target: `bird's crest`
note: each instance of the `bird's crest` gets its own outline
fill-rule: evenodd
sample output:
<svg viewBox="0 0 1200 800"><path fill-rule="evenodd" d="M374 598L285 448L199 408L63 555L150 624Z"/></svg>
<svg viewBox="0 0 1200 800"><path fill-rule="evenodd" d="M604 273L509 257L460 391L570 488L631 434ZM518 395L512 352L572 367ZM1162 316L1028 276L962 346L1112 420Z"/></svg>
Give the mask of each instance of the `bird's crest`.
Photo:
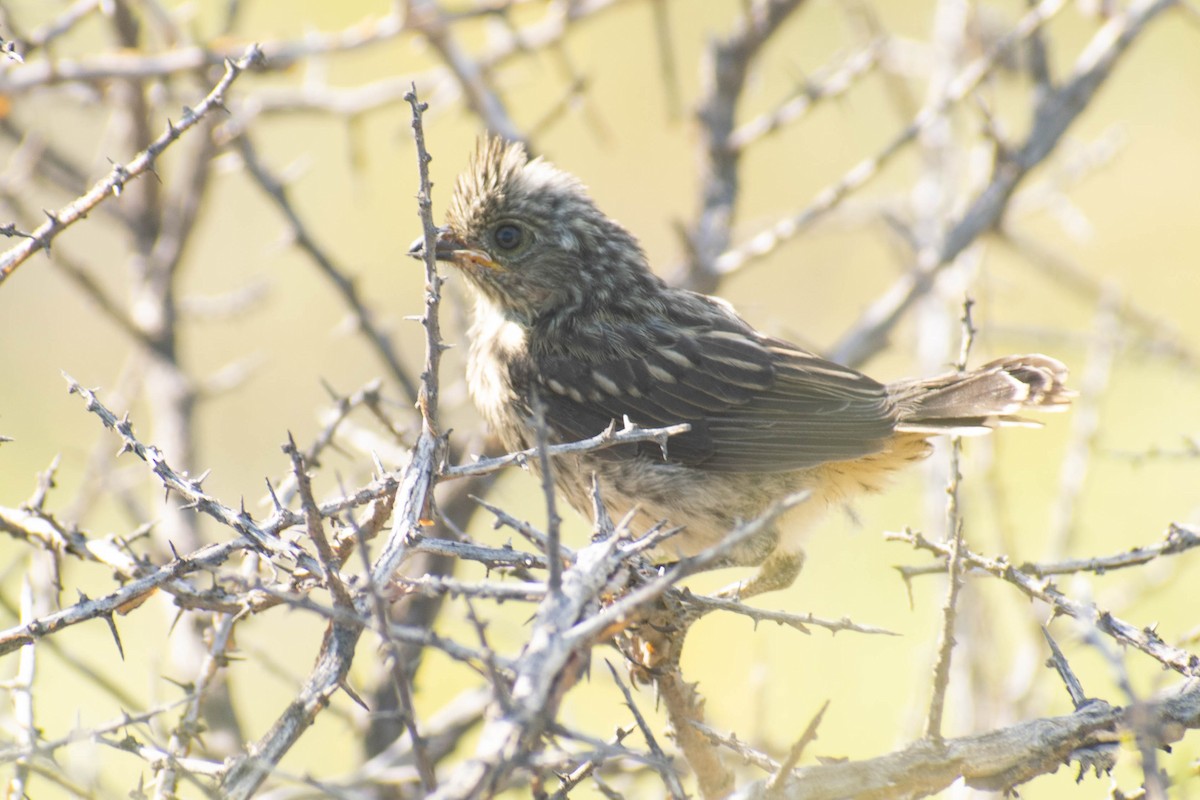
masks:
<svg viewBox="0 0 1200 800"><path fill-rule="evenodd" d="M543 194L546 189L565 198L589 203L583 185L573 176L556 168L539 157L530 159L523 143L506 140L500 136L486 135L479 138L474 155L467 169L458 176L449 210L450 218L462 222L487 218L496 207L520 208L527 198Z"/></svg>

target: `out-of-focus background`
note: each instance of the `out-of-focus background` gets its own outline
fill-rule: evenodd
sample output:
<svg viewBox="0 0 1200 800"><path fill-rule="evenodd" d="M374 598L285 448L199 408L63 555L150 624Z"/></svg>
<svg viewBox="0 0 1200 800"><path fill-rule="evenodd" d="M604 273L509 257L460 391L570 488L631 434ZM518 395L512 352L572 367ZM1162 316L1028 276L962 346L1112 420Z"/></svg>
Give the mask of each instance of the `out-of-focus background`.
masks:
<svg viewBox="0 0 1200 800"><path fill-rule="evenodd" d="M307 236L353 285L414 382L423 357L423 270L403 254L420 231L414 149L404 88L413 80L425 101L436 219L481 132L509 125L539 153L585 181L600 207L636 234L661 274L677 279L696 264L686 242L700 208L709 156L697 107L710 93L708 53L767 5L739 0L614 0L610 2L162 2L3 2L0 32L25 58L0 65L0 220L28 232L138 150L132 121L146 120L151 138L201 100L222 72L204 60L261 42L269 68L240 76L204 131L183 136L146 176L94 210L0 282L0 436L0 508L17 509L37 492L38 474L57 462L45 508L94 537L131 536L141 522L161 519L162 490L85 407L65 390L64 371L130 418L143 442L190 441L189 469L215 498L265 517L264 478L279 482L291 467L279 448L290 432L303 447L319 434L332 399L382 377L383 407L410 434L418 423L410 401L276 204L249 172L238 135L279 181ZM881 380L946 371L958 356L963 297L974 298L973 364L1011 352L1048 352L1068 363L1081 396L1073 413L964 444L962 502L968 546L1015 563L1101 556L1159 542L1170 523L1199 523L1200 295L1200 25L1194 8L1178 6L1149 18L1045 160L1020 181L995 229L976 238L905 311L860 367ZM832 351L950 229L1030 135L1040 42L1052 86L1070 80L1127 14L1123 4L1042 4L1054 17L1000 55L977 85L893 153L891 146L1032 12L1025 2L816 1L800 4L753 55L736 111L739 126L777 115L777 126L744 145L729 246L745 254L782 220L802 215L797 233L706 284L760 328L824 352ZM682 666L707 699L707 723L781 759L824 700L832 701L808 755L861 759L895 750L922 735L946 578L919 575L907 586L893 567L934 562L882 534L907 528L945 535L946 448L931 460L811 533L805 570L792 589L755 600L755 605L884 627L899 636L811 633L717 614L690 632ZM53 741L180 697L199 662L165 595L116 620L124 657L101 619L64 630L40 642L32 684L38 735ZM1000 581L972 576L964 587L944 733L956 737L1072 710L1038 629L1050 612ZM313 662L326 623L315 614L277 609L238 625L236 657L224 669L242 737L255 741L285 709ZM1058 588L1195 652L1200 558L1187 553L1130 570L1061 576ZM126 213L157 192L167 226L187 219L169 294L177 307L173 361L195 406L172 416L138 330L158 313L138 272L156 250L140 248ZM157 774L111 730L36 760L27 796L122 796ZM1067 621L1050 625L1090 695L1123 705L1180 681L1155 661ZM365 714L343 694L279 763L279 784L297 789L300 776L332 779L357 768ZM443 420L464 452L479 452L484 437L461 380L470 308L464 285L450 274L441 316L449 351L442 368ZM321 459L317 494L334 494L370 480L372 449L390 469L403 461L403 447L366 418ZM621 657L598 647L589 679L566 696L562 722L604 740L629 717L602 661ZM1082 780L1066 767L1021 789L1026 798L1096 798L1143 783L1137 748L1124 746L1114 775ZM433 715L479 676L432 652L413 678L417 716ZM41 555L17 534L0 542L1 627L17 626L22 587ZM546 516L537 479L512 469L488 493L488 501L539 525ZM112 568L61 557L61 605L116 589ZM527 634L528 604L488 605L490 645L516 653ZM1192 732L1159 760L1182 798L1196 795L1199 738ZM439 633L474 641L462 599L448 600L436 620ZM363 638L350 682L364 688L377 679L378 642ZM2 700L0 740L23 743L21 705ZM162 747L181 710L171 709L132 736ZM512 536L475 513L467 530L479 542L499 547ZM195 152L211 139L211 174L190 185ZM0 677L15 686L26 668L15 652L2 657ZM695 592L714 590L742 574L728 571L691 580ZM614 777L613 789L643 797L645 775ZM567 543L582 545L590 523L568 513ZM638 704L662 732L652 691L640 690ZM199 522L199 540L226 540L231 531ZM179 784L182 796L201 796L201 780ZM478 581L483 568L461 565L458 578ZM185 419L189 434L163 429Z"/></svg>

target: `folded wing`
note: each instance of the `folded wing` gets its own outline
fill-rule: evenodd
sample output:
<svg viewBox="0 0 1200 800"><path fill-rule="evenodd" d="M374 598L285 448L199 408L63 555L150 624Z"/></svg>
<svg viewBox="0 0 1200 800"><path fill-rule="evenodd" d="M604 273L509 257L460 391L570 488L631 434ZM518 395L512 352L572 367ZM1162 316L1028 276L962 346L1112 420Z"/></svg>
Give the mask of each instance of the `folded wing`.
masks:
<svg viewBox="0 0 1200 800"><path fill-rule="evenodd" d="M534 381L546 407L548 423L564 442L590 437L624 416L640 426L653 427L685 422L692 426L691 432L669 439L666 460L696 468L719 472L775 472L796 470L826 462L853 459L880 450L896 428L897 412L885 386L853 370L828 361L785 342L762 337L736 318L722 316L714 323L710 314L704 326L671 324L668 320L628 323L613 320L588 332L586 351L534 353ZM663 458L656 444L636 446L648 457Z"/></svg>

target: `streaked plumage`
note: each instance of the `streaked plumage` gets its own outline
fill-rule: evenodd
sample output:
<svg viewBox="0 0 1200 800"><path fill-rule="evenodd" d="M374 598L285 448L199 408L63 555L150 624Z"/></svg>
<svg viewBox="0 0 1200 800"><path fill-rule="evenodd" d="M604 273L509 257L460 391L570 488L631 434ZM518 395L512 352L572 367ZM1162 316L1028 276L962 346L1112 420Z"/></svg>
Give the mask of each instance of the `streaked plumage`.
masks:
<svg viewBox="0 0 1200 800"><path fill-rule="evenodd" d="M1023 409L1059 410L1069 403L1064 365L1043 355L1026 355L997 360L973 372L887 385L752 328L723 300L669 287L650 271L640 245L625 229L598 210L576 179L540 159L528 160L522 147L491 138L482 141L469 169L458 179L436 255L458 266L478 294L467 378L475 403L509 449L532 446L531 399L535 393L544 402L547 425L559 441L591 437L624 416L645 427L687 422L693 430L670 440L665 458L656 444L628 445L555 461L555 479L571 503L586 513L591 474L599 476L605 501L618 516L637 504L643 523L667 520L686 529L673 540L676 553L689 555L714 543L740 520L752 519L785 494L808 488L815 495L794 514L808 517L856 492L881 489L887 473L928 453L927 436L937 433L970 433L1024 421L1015 415ZM790 584L802 560L798 544L771 531L733 551L726 563L765 565L751 592Z"/></svg>

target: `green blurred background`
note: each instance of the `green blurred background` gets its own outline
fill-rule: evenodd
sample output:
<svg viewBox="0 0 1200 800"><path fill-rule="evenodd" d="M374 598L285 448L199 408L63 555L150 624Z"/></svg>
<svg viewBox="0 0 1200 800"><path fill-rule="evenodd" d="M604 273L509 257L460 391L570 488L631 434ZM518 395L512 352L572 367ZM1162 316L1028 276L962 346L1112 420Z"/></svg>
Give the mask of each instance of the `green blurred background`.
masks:
<svg viewBox="0 0 1200 800"><path fill-rule="evenodd" d="M806 570L791 590L761 599L759 605L882 626L902 635L890 638L796 632L715 615L691 632L684 672L706 694L710 724L781 756L824 700L833 701L811 753L857 759L890 751L920 736L945 580L917 579L910 598L892 566L926 561L880 534L908 526L940 534L944 459L899 478L890 494L857 503L854 518L836 514L810 536ZM1154 21L1047 164L1026 182L1064 181L1062 198L1009 216L1012 225L1127 303L1147 311L1185 347L1200 347L1200 224L1200 27L1182 11ZM203 377L245 357L260 359L248 382L199 406L199 469L213 469L204 487L233 506L241 496L256 514L264 480L287 472L279 447L290 430L302 444L319 430L318 412L329 404L321 380L349 392L382 373L327 284L285 238L280 216L227 157L185 262L184 293L213 298L259 282L268 288L263 304L233 318L188 324L182 339L185 366ZM637 234L662 273L682 258L677 226L697 210L699 143L693 118L703 51L712 38L729 33L740 1L667 3L684 114L673 114L648 3L625 2L574 29L563 44L569 63L588 80L582 99L534 139L539 152L584 179L601 207ZM319 242L353 275L417 373L422 329L404 318L422 311L422 275L403 253L417 233L415 162L406 104L394 104L349 123L315 114L272 115L256 122L258 152L292 177L290 195ZM39 255L0 287L0 433L15 440L0 447L0 505L16 506L33 492L36 473L62 456L52 508L66 507L95 440L107 434L67 391L60 370L103 392L113 386L129 353L125 337ZM1157 541L1169 522L1198 522L1200 458L1124 458L1156 447L1174 451L1197 432L1198 373L1123 323L1110 378L1095 399L1100 418L1068 556L1102 555ZM719 291L758 327L818 348L830 346L905 267L904 251L877 211L904 208L922 163L911 147L838 213L724 282ZM905 126L888 82L877 73L754 148L745 159L736 233L749 235L805 205L861 159L877 152ZM974 579L965 591L961 659L972 668L954 673L946 733L963 736L1018 719L1071 710L1035 630L1046 614L1008 586ZM1060 415L1040 431L1015 431L965 445L966 536L975 549L1019 561L1043 558L1073 418ZM973 362L1014 351L1050 351L1082 374L1094 347L1098 304L1003 245L988 243L970 283L980 330ZM289 702L320 644L320 620L277 610L241 626L238 640L246 657L229 668L248 735L259 736ZM1174 642L1199 631L1200 559L1188 555L1132 572L1063 580L1062 587ZM762 56L743 103L742 119L767 110L855 41L842 4L821 0L798 12ZM114 676L144 703L176 695L162 674L171 615L144 610L118 621L127 659L119 665L108 631L97 621L54 638L69 656ZM234 99L318 80L345 87L428 69L437 58L414 37L237 83ZM969 281L954 273L922 312L922 326L906 323L866 371L882 379L905 377L949 362L957 348L955 315ZM8 110L103 175L110 159L129 159L99 110L69 105L48 93L22 97ZM267 41L341 29L386 8L385 3L272 0L246 4L236 30L239 41ZM118 716L120 707L48 652L38 674L38 717L50 738ZM561 101L568 84L559 55L536 53L510 61L495 78L516 122L529 130ZM356 764L354 705L340 697L281 765L294 774L336 775ZM433 104L426 121L438 217L482 127L459 103ZM128 245L99 213L55 242L121 298L127 284ZM564 721L603 737L627 717L602 663L568 699ZM1068 623L1052 625L1091 694L1123 704L1112 667ZM1102 21L1070 6L1048 28L1055 74L1063 76ZM417 710L429 715L474 679L467 671L431 653L417 680ZM1018 141L1027 129L1029 88L1025 78L1003 74L983 89L1007 134ZM139 762L102 745L77 745L61 755L73 769L102 769L110 787L132 787ZM921 42L931 35L933 3L879 2L874 5L882 29ZM544 521L536 480L516 472L504 478L491 499L518 516ZM463 405L461 347L446 358L443 375L448 418L463 437L479 428L474 412ZM1028 798L1107 797L1108 778L1076 783L1069 769L1021 790ZM1164 758L1183 798L1198 796L1196 733ZM520 647L528 607L503 606L488 633L503 652ZM26 550L0 541L0 595L15 603ZM334 455L320 478L326 491L367 476L368 461ZM1125 653L1135 691L1147 693L1175 682L1142 656ZM464 295L452 275L442 316L449 341L463 343ZM106 571L71 564L65 582L94 594L113 588ZM58 44L58 58L109 46L96 24ZM26 24L57 14L60 3L25 0L4 5ZM110 501L85 521L94 534L126 531L124 519ZM1100 141L1118 148L1111 159L1075 177L1072 162ZM948 348L942 356L918 355L928 321L941 319ZM975 140L981 118L969 103L950 117L959 140ZM202 37L224 4L198 3L188 25ZM465 636L462 605L453 600L442 615L444 632ZM124 456L118 469L156 498L142 465ZM1126 791L1139 781L1131 749L1115 774ZM355 669L367 681L376 643L363 639ZM710 591L736 577L730 572L695 579L693 589ZM480 517L471 532L492 545L507 540ZM988 5L985 13L1012 22L1025 4ZM461 31L472 49L489 40L484 22ZM961 174L978 167L979 147L956 152ZM153 442L140 402L129 408L140 436ZM572 541L582 542L587 524L571 515ZM545 7L531 2L515 19L537 19ZM70 198L48 193L38 204L53 208ZM908 86L920 104L925 81L914 76ZM654 697L640 693L642 710L653 715ZM170 157L159 172L171 184Z"/></svg>

